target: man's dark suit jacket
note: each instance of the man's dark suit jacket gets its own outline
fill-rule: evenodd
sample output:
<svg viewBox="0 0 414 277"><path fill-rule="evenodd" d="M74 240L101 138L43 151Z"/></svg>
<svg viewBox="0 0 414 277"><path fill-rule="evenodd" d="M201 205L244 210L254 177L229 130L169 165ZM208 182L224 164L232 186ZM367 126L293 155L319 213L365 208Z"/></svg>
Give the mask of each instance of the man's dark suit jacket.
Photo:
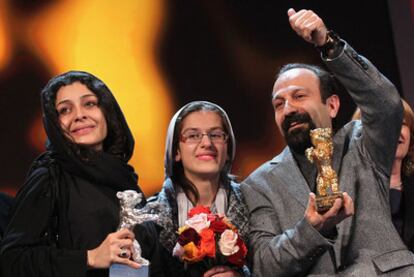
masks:
<svg viewBox="0 0 414 277"><path fill-rule="evenodd" d="M253 276L290 276L319 275L375 276L384 273L400 276L414 276L414 256L404 245L392 223L389 205L389 179L403 117L400 97L394 86L367 60L345 43L342 53L334 59L323 61L346 88L362 113L361 121L353 121L342 128L334 135L334 145L333 166L339 177L340 190L347 192L354 201L355 214L337 225L338 237L334 240L326 239L304 219L310 190L288 147L272 160L265 163L254 172L242 183L241 188L250 212L249 217L250 225L249 248L253 263Z"/></svg>

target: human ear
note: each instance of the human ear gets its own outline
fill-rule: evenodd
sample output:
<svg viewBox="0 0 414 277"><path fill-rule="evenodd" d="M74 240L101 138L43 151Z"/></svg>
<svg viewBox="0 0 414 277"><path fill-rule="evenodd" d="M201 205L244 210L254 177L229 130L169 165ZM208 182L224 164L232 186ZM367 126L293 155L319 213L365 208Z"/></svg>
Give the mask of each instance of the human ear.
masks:
<svg viewBox="0 0 414 277"><path fill-rule="evenodd" d="M178 162L182 159L181 158L180 150L178 149L176 154L174 158L175 161Z"/></svg>
<svg viewBox="0 0 414 277"><path fill-rule="evenodd" d="M328 105L329 115L331 118L335 118L337 116L340 106L340 100L338 96L334 94L332 95L326 99L326 105Z"/></svg>

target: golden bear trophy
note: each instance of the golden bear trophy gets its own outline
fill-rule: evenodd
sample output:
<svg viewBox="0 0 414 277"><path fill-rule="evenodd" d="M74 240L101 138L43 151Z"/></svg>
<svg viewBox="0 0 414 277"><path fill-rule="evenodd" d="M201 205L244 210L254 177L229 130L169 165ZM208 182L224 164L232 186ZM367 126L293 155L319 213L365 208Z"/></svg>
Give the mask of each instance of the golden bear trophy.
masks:
<svg viewBox="0 0 414 277"><path fill-rule="evenodd" d="M337 197L338 198L343 198L342 192L337 188L339 187L337 174L332 167L333 144L332 141L332 128L318 128L310 131L310 136L313 147L306 149L306 156L309 161L316 164L318 172L316 183L317 187L316 200L316 208L319 214L323 214L329 210L333 205Z"/></svg>

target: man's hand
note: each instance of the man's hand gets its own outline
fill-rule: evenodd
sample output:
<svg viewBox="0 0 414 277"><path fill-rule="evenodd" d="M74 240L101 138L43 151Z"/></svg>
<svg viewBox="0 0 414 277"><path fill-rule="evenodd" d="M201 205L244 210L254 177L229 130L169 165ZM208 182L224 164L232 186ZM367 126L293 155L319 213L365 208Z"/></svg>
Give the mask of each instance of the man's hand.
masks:
<svg viewBox="0 0 414 277"><path fill-rule="evenodd" d="M321 46L325 44L327 39L327 29L324 23L320 17L315 13L311 10L306 10L304 9L297 12L293 9L291 7L288 12L289 21L292 29L300 36L305 40L317 46Z"/></svg>
<svg viewBox="0 0 414 277"><path fill-rule="evenodd" d="M315 193L310 193L308 204L307 208L305 212L305 218L314 228L320 232L327 231L331 229L336 225L346 218L354 214L354 205L353 201L349 195L345 191L343 194L343 200L339 198L335 200L334 205L326 213L322 215L317 212L315 202Z"/></svg>

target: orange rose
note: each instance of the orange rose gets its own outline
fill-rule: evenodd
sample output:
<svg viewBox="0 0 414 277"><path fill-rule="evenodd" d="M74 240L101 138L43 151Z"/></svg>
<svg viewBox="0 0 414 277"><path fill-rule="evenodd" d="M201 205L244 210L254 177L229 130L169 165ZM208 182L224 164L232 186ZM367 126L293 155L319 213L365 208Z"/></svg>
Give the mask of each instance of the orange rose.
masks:
<svg viewBox="0 0 414 277"><path fill-rule="evenodd" d="M210 229L203 229L200 234L201 238L200 245L200 250L206 255L210 257L214 258L216 253L216 243L215 238L214 231Z"/></svg>
<svg viewBox="0 0 414 277"><path fill-rule="evenodd" d="M193 242L190 242L183 247L184 249L184 254L182 257L183 260L190 262L198 262L202 260L204 258L205 254L199 249L197 247Z"/></svg>

